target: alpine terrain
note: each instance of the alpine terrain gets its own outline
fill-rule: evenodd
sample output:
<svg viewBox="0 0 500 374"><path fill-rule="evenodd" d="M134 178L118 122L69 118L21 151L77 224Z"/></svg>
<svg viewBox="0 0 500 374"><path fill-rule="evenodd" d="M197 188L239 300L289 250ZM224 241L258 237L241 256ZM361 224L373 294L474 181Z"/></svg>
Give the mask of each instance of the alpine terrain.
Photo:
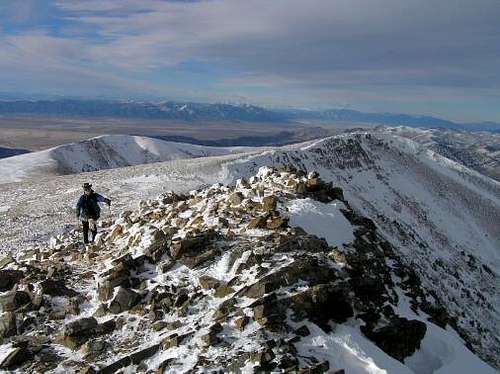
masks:
<svg viewBox="0 0 500 374"><path fill-rule="evenodd" d="M273 148L222 148L197 146L133 137L103 137L32 154L14 156L0 160L0 276L0 371L24 373L268 373L496 373L500 366L499 270L500 266L500 182L443 155L427 143L415 141L395 131L376 129L369 131L355 131L303 143ZM74 207L84 182L92 182L96 191L112 198L111 210L104 207L95 244L83 246L80 225L74 222Z"/></svg>

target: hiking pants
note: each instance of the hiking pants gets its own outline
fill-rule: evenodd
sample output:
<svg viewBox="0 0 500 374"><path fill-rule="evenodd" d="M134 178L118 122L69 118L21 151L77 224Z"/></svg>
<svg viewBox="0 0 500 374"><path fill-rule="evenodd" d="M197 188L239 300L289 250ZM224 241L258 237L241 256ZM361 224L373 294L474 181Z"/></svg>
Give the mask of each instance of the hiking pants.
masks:
<svg viewBox="0 0 500 374"><path fill-rule="evenodd" d="M82 221L83 235L84 239L84 243L87 244L89 243L88 236L89 230L90 228L91 236L91 241L93 244L96 235L97 233L97 228L96 221L91 219L87 221Z"/></svg>

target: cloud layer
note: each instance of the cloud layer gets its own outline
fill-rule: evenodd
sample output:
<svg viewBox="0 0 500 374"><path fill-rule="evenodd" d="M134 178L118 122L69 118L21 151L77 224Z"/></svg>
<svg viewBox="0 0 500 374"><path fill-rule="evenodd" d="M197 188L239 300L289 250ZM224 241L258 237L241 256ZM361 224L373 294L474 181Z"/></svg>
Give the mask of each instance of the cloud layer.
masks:
<svg viewBox="0 0 500 374"><path fill-rule="evenodd" d="M493 104L500 101L500 2L496 0L442 0L438 2L427 0L219 0L195 1L126 0L44 1L27 3L20 9L17 1L7 1L0 11L3 26L1 30L0 78L7 89L71 95L188 98L213 101L240 98L263 105L328 106L350 105L361 109L422 112L461 119L500 119L499 109Z"/></svg>

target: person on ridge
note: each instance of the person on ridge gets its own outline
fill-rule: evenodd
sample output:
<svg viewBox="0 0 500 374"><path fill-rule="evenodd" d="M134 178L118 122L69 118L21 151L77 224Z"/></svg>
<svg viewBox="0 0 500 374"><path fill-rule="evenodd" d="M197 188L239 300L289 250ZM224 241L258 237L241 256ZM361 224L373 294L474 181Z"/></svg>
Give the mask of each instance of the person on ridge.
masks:
<svg viewBox="0 0 500 374"><path fill-rule="evenodd" d="M93 243L97 233L97 220L99 219L101 210L98 203L103 202L110 206L111 204L111 200L97 193L92 189L92 185L88 183L84 183L83 188L84 192L79 199L76 206L76 211L77 219L82 221L83 235L85 244L89 243L88 233L90 228L91 238L90 242Z"/></svg>

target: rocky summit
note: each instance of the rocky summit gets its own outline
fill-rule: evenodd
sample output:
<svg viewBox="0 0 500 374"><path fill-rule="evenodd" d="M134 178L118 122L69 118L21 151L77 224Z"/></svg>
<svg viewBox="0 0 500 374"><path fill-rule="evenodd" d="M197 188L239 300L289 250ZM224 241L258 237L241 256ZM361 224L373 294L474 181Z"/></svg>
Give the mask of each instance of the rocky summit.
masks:
<svg viewBox="0 0 500 374"><path fill-rule="evenodd" d="M80 243L81 233L77 231L59 235L45 245L34 246L0 260L0 364L2 370L24 372L106 373L125 372L163 373L259 373L321 373L382 372L371 368L382 367L393 373L419 372L419 368L439 367L443 363L425 362L434 349L452 347L457 355L472 355L473 343L457 326L457 318L450 315L437 293L425 288L417 273L387 240L374 222L350 206L341 188L323 180L317 172L261 167L256 175L229 186L217 184L182 195L168 192L153 200L141 201L136 211L124 210L116 220L103 221L96 244L84 247ZM312 224L325 230L324 237L314 235L299 225L313 209L317 213ZM372 351L372 357L364 357L359 351Z"/></svg>

